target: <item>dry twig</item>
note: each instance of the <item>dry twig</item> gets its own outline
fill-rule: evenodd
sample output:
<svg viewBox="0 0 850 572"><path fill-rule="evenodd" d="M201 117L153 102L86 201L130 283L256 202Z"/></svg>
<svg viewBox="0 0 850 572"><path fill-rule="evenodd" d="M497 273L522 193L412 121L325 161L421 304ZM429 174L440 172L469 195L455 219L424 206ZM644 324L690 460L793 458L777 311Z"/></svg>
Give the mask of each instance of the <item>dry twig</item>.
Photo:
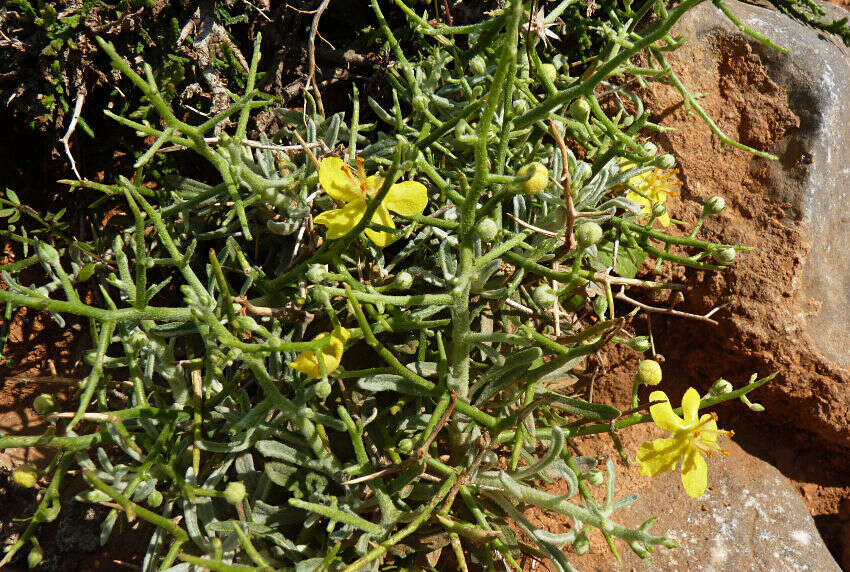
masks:
<svg viewBox="0 0 850 572"><path fill-rule="evenodd" d="M77 96L72 117L68 127L64 135L59 141L63 144L66 155L69 159L73 171L78 181L82 179L77 169L75 161L69 146L69 141L75 130L80 117L85 98L85 92L80 92Z"/></svg>

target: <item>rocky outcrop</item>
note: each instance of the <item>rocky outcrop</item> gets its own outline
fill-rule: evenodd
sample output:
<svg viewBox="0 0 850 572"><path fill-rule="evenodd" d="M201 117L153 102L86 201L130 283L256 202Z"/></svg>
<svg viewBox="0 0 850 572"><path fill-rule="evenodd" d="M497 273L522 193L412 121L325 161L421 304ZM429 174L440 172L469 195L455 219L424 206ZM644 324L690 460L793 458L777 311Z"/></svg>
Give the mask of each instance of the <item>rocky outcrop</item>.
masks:
<svg viewBox="0 0 850 572"><path fill-rule="evenodd" d="M678 471L668 472L654 479L635 504L619 514L621 521L634 527L654 515L659 519L652 532L675 538L680 547L668 550L660 548L648 558L651 569L689 571L801 571L838 572L840 568L828 551L806 506L794 486L774 467L749 455L733 443L730 456L712 464L709 490L699 499L689 499L682 488ZM641 560L628 549L622 549L623 563L619 566L609 563L589 569L628 570L642 567Z"/></svg>
<svg viewBox="0 0 850 572"><path fill-rule="evenodd" d="M652 321L660 351L669 359L664 371L681 373L684 383L704 390L718 376L741 382L749 372L780 372L775 381L755 396L768 407L767 422L792 425L838 447L850 448L850 258L844 252L850 242L850 220L846 208L850 190L850 54L841 43L773 11L732 1L727 3L746 25L788 49L782 54L745 36L710 3L704 3L681 21L677 32L690 40L669 59L690 92L705 94L699 102L727 135L754 147L777 154L781 159L774 163L724 146L696 116L686 114L674 87L655 85L646 96L660 123L678 129L661 137L661 145L677 156L684 184L680 199L669 204L672 215L693 224L707 198L721 194L729 204L725 212L708 220L700 236L754 247L724 273L689 272L675 277L693 285L680 308L702 313L717 305L728 304L718 315L721 323L716 329L672 319Z"/></svg>

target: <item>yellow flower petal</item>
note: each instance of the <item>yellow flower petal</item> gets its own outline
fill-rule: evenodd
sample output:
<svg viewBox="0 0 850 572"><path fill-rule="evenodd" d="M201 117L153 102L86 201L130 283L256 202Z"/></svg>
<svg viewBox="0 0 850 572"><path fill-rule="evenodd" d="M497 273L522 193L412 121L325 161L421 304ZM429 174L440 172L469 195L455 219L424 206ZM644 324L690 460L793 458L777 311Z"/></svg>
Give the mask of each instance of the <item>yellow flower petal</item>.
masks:
<svg viewBox="0 0 850 572"><path fill-rule="evenodd" d="M320 162L319 171L319 182L322 187L330 196L339 201L346 203L362 198L362 194L359 188L359 182L350 169L343 160L337 157L326 157Z"/></svg>
<svg viewBox="0 0 850 572"><path fill-rule="evenodd" d="M673 470L685 451L688 443L683 439L669 438L660 438L642 444L637 453L637 459L641 467L641 475L653 477L667 471Z"/></svg>
<svg viewBox="0 0 850 572"><path fill-rule="evenodd" d="M370 229L366 229L365 232L375 245L382 248L392 243L395 239L394 235L387 232ZM372 217L372 222L391 228L396 228L389 212L382 203L376 210Z"/></svg>
<svg viewBox="0 0 850 572"><path fill-rule="evenodd" d="M687 493L690 497L695 498L699 497L704 493L707 488L707 462L698 451L694 449L690 449L684 457L682 468L682 482Z"/></svg>
<svg viewBox="0 0 850 572"><path fill-rule="evenodd" d="M685 426L684 421L675 414L667 396L663 391L655 391L650 394L650 401L663 401L650 407L650 413L655 424L659 427L669 432L674 434Z"/></svg>
<svg viewBox="0 0 850 572"><path fill-rule="evenodd" d="M661 225L665 228L669 227L671 220L669 213L665 212L662 216L657 218Z"/></svg>
<svg viewBox="0 0 850 572"><path fill-rule="evenodd" d="M700 397L698 391L691 386L685 393L682 399L682 408L684 421L688 425L695 425L698 420L698 410L700 402Z"/></svg>
<svg viewBox="0 0 850 572"><path fill-rule="evenodd" d="M424 211L428 203L427 188L422 184L415 181L404 181L395 184L391 187L382 204L390 210L404 216L410 216L420 214Z"/></svg>
<svg viewBox="0 0 850 572"><path fill-rule="evenodd" d="M640 194L636 193L637 192L630 191L626 196L627 199L637 203L642 206L646 207L650 207L651 201Z"/></svg>
<svg viewBox="0 0 850 572"><path fill-rule="evenodd" d="M327 238L332 240L340 238L346 235L349 231L355 227L362 217L366 209L366 204L364 200L359 199L346 204L342 209L335 209L323 212L314 217L314 222L328 227Z"/></svg>
<svg viewBox="0 0 850 572"><path fill-rule="evenodd" d="M345 328L336 328L331 334L331 341L321 349L321 356L324 362L326 373L330 374L339 366L346 342L350 338L350 334ZM317 378L322 377L317 355L314 351L303 351L295 361L288 364L294 369L301 372L310 377ZM327 332L316 335L316 340L324 338L328 336Z"/></svg>

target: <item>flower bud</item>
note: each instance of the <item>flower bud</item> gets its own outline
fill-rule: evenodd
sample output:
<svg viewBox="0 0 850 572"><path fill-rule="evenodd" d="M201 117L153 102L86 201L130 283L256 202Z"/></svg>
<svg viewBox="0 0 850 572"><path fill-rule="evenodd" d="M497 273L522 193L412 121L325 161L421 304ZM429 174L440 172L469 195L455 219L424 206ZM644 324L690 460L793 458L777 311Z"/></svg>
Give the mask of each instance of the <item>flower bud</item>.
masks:
<svg viewBox="0 0 850 572"><path fill-rule="evenodd" d="M597 469L593 469L581 475L589 484L596 486L602 485L604 482L604 476L603 472Z"/></svg>
<svg viewBox="0 0 850 572"><path fill-rule="evenodd" d="M664 154L659 157L657 164L659 168L667 170L675 167L676 161L673 155L669 154Z"/></svg>
<svg viewBox="0 0 850 572"><path fill-rule="evenodd" d="M320 400L324 401L330 394L332 390L332 386L328 381L322 380L315 384L314 389L315 394Z"/></svg>
<svg viewBox="0 0 850 572"><path fill-rule="evenodd" d="M548 170L546 166L539 162L533 162L522 167L516 174L520 177L528 177L530 178L520 184L523 192L534 195L538 194L544 190L548 185Z"/></svg>
<svg viewBox="0 0 850 572"><path fill-rule="evenodd" d="M39 257L47 263L53 265L59 265L59 253L54 247L49 244L42 242L38 242L38 253Z"/></svg>
<svg viewBox="0 0 850 572"><path fill-rule="evenodd" d="M44 416L53 412L56 408L56 402L53 396L46 394L39 394L33 402L33 408L39 415Z"/></svg>
<svg viewBox="0 0 850 572"><path fill-rule="evenodd" d="M39 477L39 474L36 468L28 464L17 467L13 472L12 477L15 483L24 488L33 488L36 484Z"/></svg>
<svg viewBox="0 0 850 572"><path fill-rule="evenodd" d="M658 147L652 141L647 141L642 144L642 148L645 153L650 156L655 156L658 151Z"/></svg>
<svg viewBox="0 0 850 572"><path fill-rule="evenodd" d="M588 122L590 115L590 104L583 98L574 99L570 105L569 112L572 118L579 122L584 124Z"/></svg>
<svg viewBox="0 0 850 572"><path fill-rule="evenodd" d="M43 558L43 552L40 546L34 545L30 551L28 555L27 560L28 568L34 568L39 565Z"/></svg>
<svg viewBox="0 0 850 572"><path fill-rule="evenodd" d="M715 261L722 265L729 265L733 263L736 257L736 250L732 247L722 247L714 250L711 254Z"/></svg>
<svg viewBox="0 0 850 572"><path fill-rule="evenodd" d="M315 284L320 283L324 280L325 274L325 269L321 265L315 264L309 267L305 275L309 281Z"/></svg>
<svg viewBox="0 0 850 572"><path fill-rule="evenodd" d="M477 224L476 231L480 239L484 242L491 242L497 236L499 228L495 220L491 218L484 218Z"/></svg>
<svg viewBox="0 0 850 572"><path fill-rule="evenodd" d="M555 82L557 78L557 69L553 64L549 63L544 63L542 66L542 71L551 82Z"/></svg>
<svg viewBox="0 0 850 572"><path fill-rule="evenodd" d="M469 66L471 71L476 75L480 76L486 74L487 68L485 59L479 55L475 55L469 62Z"/></svg>
<svg viewBox="0 0 850 572"><path fill-rule="evenodd" d="M637 336L628 341L627 345L632 349L639 352L643 352L648 351L651 347L650 339L646 336Z"/></svg>
<svg viewBox="0 0 850 572"><path fill-rule="evenodd" d="M330 298L328 293L324 287L316 287L311 290L311 294L312 300L319 304L324 304L329 302Z"/></svg>
<svg viewBox="0 0 850 572"><path fill-rule="evenodd" d="M662 203L654 203L652 210L652 214L655 218L659 218L665 215L667 212L666 206Z"/></svg>
<svg viewBox="0 0 850 572"><path fill-rule="evenodd" d="M153 508L157 508L163 501L163 497L162 493L157 490L153 490L147 497L147 505Z"/></svg>
<svg viewBox="0 0 850 572"><path fill-rule="evenodd" d="M406 290L412 287L414 281L414 277L407 271L401 271L395 276L394 283L396 287L402 290Z"/></svg>
<svg viewBox="0 0 850 572"><path fill-rule="evenodd" d="M713 196L706 201L703 207L703 213L706 215L715 215L721 213L725 209L726 203L723 197L717 196Z"/></svg>
<svg viewBox="0 0 850 572"><path fill-rule="evenodd" d="M585 222L575 230L575 237L580 246L588 246L596 244L602 239L603 231L599 224L592 222Z"/></svg>
<svg viewBox="0 0 850 572"><path fill-rule="evenodd" d="M732 392L733 391L733 387L731 383L726 380L721 378L714 383L709 390L709 394L717 396Z"/></svg>
<svg viewBox="0 0 850 572"><path fill-rule="evenodd" d="M246 489L244 484L239 481L235 481L227 484L227 485L224 491L224 497L229 504L236 505L242 502L246 495Z"/></svg>
<svg viewBox="0 0 850 572"><path fill-rule="evenodd" d="M544 308L553 306L556 296L549 284L544 283L533 290L532 295L534 302L539 306Z"/></svg>
<svg viewBox="0 0 850 572"><path fill-rule="evenodd" d="M412 452L414 447L414 443L412 439L406 438L399 441L397 447L398 452L404 454L408 454Z"/></svg>
<svg viewBox="0 0 850 572"><path fill-rule="evenodd" d="M660 364L656 360L646 359L648 360L643 360L639 363L636 374L636 380L639 384L646 385L656 385L660 383L662 379L662 372Z"/></svg>
<svg viewBox="0 0 850 572"><path fill-rule="evenodd" d="M583 532L578 535L576 539L572 544L572 548L575 553L580 556L585 554L589 551L590 545L589 541L586 534Z"/></svg>
<svg viewBox="0 0 850 572"><path fill-rule="evenodd" d="M602 295L595 297L593 301L593 306L594 312L600 319L604 319L606 313L608 309L608 301L606 296Z"/></svg>
<svg viewBox="0 0 850 572"><path fill-rule="evenodd" d="M530 109L528 101L525 98L521 97L514 100L513 106L513 110L515 115L521 115L525 113Z"/></svg>
<svg viewBox="0 0 850 572"><path fill-rule="evenodd" d="M429 99L424 93L423 95L421 92L416 94L413 98L412 105L415 110L421 112L427 109L429 105Z"/></svg>

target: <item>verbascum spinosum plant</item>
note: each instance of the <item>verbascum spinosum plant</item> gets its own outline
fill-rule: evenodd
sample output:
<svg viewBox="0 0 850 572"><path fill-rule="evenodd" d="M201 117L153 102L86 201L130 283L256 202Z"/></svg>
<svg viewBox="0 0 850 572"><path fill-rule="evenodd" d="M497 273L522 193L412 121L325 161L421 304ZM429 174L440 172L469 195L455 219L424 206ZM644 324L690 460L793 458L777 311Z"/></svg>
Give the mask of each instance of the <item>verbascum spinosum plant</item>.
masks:
<svg viewBox="0 0 850 572"><path fill-rule="evenodd" d="M669 11L660 1L619 7L600 20L598 56L580 73L550 45L572 0L532 5L514 0L475 25L436 25L400 0L393 3L420 44L416 57L405 53L376 0L370 0L375 20L393 59L386 73L392 105L367 97L375 122L363 124L357 91L350 112L322 117L307 91L304 110L275 109L281 129L247 139L252 110L275 105L255 90L260 40L256 43L246 90L228 109L197 125L182 120L159 91L150 67L139 72L103 40L99 45L157 113L155 121L105 113L154 143L137 160L134 175L111 185L82 182L131 215L133 224L84 244L57 244L9 231L31 257L2 273L6 308L25 306L49 312L61 326L70 316L88 326L94 348L85 357L92 370L80 383L71 408L46 397L38 407L50 426L42 436L2 436L0 447L40 446L57 452L45 469L19 468L14 479L23 486L45 485L27 530L7 550L4 566L24 547L37 554L39 524L54 521L66 500L61 491L75 478L88 485L75 499L109 508L101 527L104 541L126 522L146 521L153 529L142 569L268 570L375 570L383 563L406 565L423 553L461 567L518 568L522 553L549 559L559 570L573 570L570 560L589 550L589 535L602 534L615 555L621 541L641 556L676 541L650 533L652 519L633 529L618 523L616 512L637 498L617 491L613 462L572 455L565 443L580 436L610 436L619 447L618 432L651 420L672 436L641 445L635 456L648 477L680 466L686 493L699 497L708 486L706 456L720 451L726 434L704 409L735 398L760 411L746 396L771 378L755 379L737 389L719 381L704 397L691 387L676 411L662 390L643 395L642 385L663 386L660 364L648 359L638 366L629 411L592 400L591 355L614 343L647 353L652 340L628 334L631 317L648 308L625 293L684 288L645 277L665 263L719 273L746 247L713 243L696 238L703 219L723 211L722 198L711 199L692 233L664 203L680 187L673 160L644 139L659 128L631 86L659 80L674 84L698 114L705 114L668 65L665 54L683 43L669 29L700 0L685 0ZM207 182L183 178L163 186L144 185L146 163L164 144L184 147L211 166ZM572 526L562 535L539 528L522 514L525 505L566 516ZM47 280L38 288L21 283L21 269L40 264ZM728 138L711 122L722 142L771 159ZM568 492L551 494L545 485L559 478ZM227 126L213 144L204 138L223 123ZM605 485L601 501L591 487Z"/></svg>

